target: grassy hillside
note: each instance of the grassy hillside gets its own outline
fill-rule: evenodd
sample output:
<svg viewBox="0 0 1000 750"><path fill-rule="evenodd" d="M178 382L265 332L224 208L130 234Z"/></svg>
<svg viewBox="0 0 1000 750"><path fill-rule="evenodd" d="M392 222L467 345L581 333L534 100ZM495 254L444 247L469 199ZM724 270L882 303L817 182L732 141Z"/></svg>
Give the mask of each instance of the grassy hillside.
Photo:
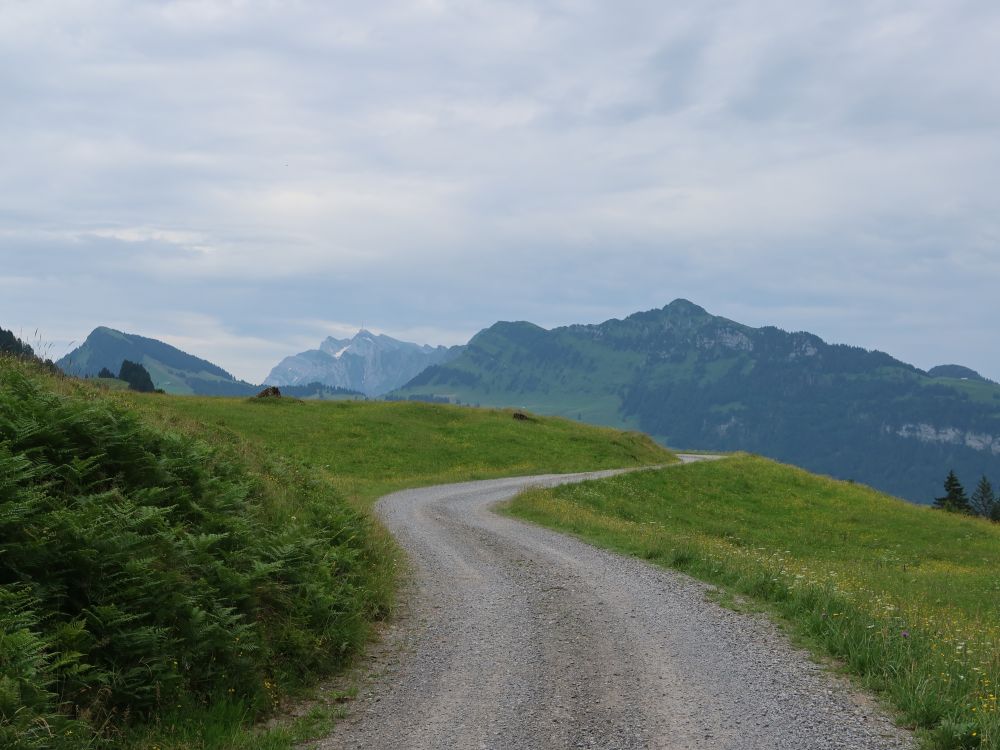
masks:
<svg viewBox="0 0 1000 750"><path fill-rule="evenodd" d="M90 382L95 385L110 390L119 391L128 390L129 386L128 382L117 378L102 378L96 377L90 379Z"/></svg>
<svg viewBox="0 0 1000 750"><path fill-rule="evenodd" d="M366 504L392 490L431 484L541 473L553 473L666 463L676 460L673 455L640 433L618 431L551 417L533 417L526 421L514 420L510 410L472 408L409 402L309 402L286 399L167 398L129 393L121 398L150 418L174 424L195 420L250 440L268 450L294 457L316 469L345 495Z"/></svg>
<svg viewBox="0 0 1000 750"><path fill-rule="evenodd" d="M1000 748L1000 710L997 699L1000 676L1000 525L909 505L860 485L832 480L756 457L744 456L628 475L600 481L526 493L511 503L511 514L578 535L596 543L691 573L773 607L818 649L832 655L897 707L906 723L922 729L927 746L937 748Z"/></svg>
<svg viewBox="0 0 1000 750"><path fill-rule="evenodd" d="M255 734L250 723L270 712L288 695L347 662L365 642L370 624L390 607L396 550L361 507L386 490L426 483L539 471L563 471L668 461L672 457L644 438L552 420L515 421L510 414L421 405L185 398L107 390L95 384L58 378L24 362L0 359L0 746L14 748L153 747L166 748L288 748L296 735L284 729Z"/></svg>

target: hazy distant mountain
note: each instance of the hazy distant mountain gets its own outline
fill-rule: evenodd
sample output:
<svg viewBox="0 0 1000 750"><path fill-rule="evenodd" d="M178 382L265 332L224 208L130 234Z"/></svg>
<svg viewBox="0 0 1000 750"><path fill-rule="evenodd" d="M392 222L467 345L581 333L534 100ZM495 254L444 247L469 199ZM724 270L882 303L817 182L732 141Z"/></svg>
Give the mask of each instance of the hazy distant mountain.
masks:
<svg viewBox="0 0 1000 750"><path fill-rule="evenodd" d="M462 347L435 347L405 342L383 335L376 335L362 329L351 339L326 338L317 350L311 350L286 358L273 368L266 381L271 386L302 385L313 382L358 391L370 396L381 395L399 387L429 366L449 361L459 354Z"/></svg>
<svg viewBox="0 0 1000 750"><path fill-rule="evenodd" d="M83 344L60 359L56 365L66 373L77 377L96 376L103 367L117 374L124 359L142 364L149 373L156 387L168 393L235 396L253 395L258 391L257 386L238 380L217 365L189 354L160 341L99 326L92 332Z"/></svg>
<svg viewBox="0 0 1000 750"><path fill-rule="evenodd" d="M1000 483L1000 387L966 368L947 366L927 374L882 352L826 343L810 333L789 333L773 327L753 328L713 315L686 300L677 300L666 307L595 325L577 325L549 330L527 323L500 322L476 335L459 356L447 363L428 368L393 396L447 398L473 404L514 406L620 427L636 427L675 447L752 451L842 478L857 480L921 503L940 493L943 478L951 467L970 486L983 474Z"/></svg>

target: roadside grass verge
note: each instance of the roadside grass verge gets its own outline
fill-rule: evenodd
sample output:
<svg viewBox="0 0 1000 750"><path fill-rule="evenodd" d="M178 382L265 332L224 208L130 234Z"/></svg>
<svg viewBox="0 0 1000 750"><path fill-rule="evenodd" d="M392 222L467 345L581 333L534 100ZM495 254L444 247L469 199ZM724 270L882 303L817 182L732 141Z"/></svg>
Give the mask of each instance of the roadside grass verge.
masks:
<svg viewBox="0 0 1000 750"><path fill-rule="evenodd" d="M908 504L860 485L833 480L757 457L738 455L731 458L524 493L512 501L506 513L578 536L599 545L680 570L766 605L817 651L835 658L866 687L883 696L898 710L903 724L916 728L925 747L940 750L959 748L1000 749L1000 526Z"/></svg>
<svg viewBox="0 0 1000 750"><path fill-rule="evenodd" d="M258 720L280 714L287 700L309 695L310 686L346 665L364 647L371 624L391 610L398 549L365 509L382 492L416 485L519 473L567 471L669 462L673 456L642 436L584 427L562 420L514 421L510 413L413 404L345 404L142 396L57 377L25 362L0 358L0 747L24 750L47 748L157 748L161 750L279 750L322 732L339 712L335 696L325 696L304 716L262 727Z"/></svg>

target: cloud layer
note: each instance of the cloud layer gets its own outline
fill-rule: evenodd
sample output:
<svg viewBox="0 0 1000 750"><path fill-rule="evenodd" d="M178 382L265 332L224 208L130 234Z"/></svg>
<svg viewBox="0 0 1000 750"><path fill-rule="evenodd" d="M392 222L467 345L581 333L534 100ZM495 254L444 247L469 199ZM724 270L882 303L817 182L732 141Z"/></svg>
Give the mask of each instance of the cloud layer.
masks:
<svg viewBox="0 0 1000 750"><path fill-rule="evenodd" d="M1000 10L993 1L776 2L509 2L171 2L14 0L0 5L0 325L41 332L60 348L101 323L164 338L256 381L283 355L315 345L325 331L365 325L431 343L456 343L498 319L529 319L544 325L594 321L664 304L679 295L741 321L814 331L827 338L889 351L922 367L955 360L1000 379L1000 354L992 347L1000 305L1000 87Z"/></svg>

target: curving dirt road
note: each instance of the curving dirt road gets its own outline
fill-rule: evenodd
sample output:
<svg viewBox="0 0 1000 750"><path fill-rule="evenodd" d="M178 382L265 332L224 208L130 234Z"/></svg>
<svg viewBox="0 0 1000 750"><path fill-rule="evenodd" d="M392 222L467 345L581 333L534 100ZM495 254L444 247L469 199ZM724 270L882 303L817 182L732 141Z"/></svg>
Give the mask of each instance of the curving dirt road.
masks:
<svg viewBox="0 0 1000 750"><path fill-rule="evenodd" d="M814 664L763 618L734 613L707 600L705 585L684 576L597 549L565 536L493 514L488 508L531 485L553 485L611 474L612 472L485 481L400 492L381 499L377 511L412 559L414 575L403 618L389 633L376 660L380 673L321 748L503 750L541 750L549 748L655 749L710 748L849 748L853 750L912 747L912 739L845 683Z"/></svg>

